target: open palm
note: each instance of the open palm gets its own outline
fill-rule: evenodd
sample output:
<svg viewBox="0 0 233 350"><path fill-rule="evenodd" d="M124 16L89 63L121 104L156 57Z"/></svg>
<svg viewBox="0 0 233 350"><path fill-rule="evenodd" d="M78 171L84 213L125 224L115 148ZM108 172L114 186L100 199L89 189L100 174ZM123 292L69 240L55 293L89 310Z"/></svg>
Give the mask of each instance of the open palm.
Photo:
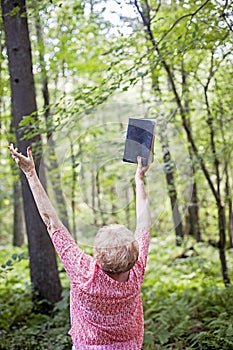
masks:
<svg viewBox="0 0 233 350"><path fill-rule="evenodd" d="M35 167L32 154L30 147L27 147L27 156L24 156L22 153L18 152L18 148L14 148L14 145L11 143L8 147L12 155L12 157L21 169L25 174L29 174L35 170Z"/></svg>

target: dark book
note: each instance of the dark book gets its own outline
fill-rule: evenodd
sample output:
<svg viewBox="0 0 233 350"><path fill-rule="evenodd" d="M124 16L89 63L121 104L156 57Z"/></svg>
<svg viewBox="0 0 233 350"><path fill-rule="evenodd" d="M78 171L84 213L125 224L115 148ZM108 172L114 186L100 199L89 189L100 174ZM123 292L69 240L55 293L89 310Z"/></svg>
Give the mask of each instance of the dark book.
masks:
<svg viewBox="0 0 233 350"><path fill-rule="evenodd" d="M155 125L155 121L150 119L134 118L129 118L124 154L123 159L124 162L137 163L137 156L141 156L143 165L148 165L153 162L154 140Z"/></svg>

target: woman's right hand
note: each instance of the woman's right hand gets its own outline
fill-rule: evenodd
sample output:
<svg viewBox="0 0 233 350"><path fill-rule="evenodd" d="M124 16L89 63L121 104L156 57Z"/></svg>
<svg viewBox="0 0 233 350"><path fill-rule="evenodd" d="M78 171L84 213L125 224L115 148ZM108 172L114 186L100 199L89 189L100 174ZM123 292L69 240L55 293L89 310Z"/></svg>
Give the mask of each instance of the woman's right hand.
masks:
<svg viewBox="0 0 233 350"><path fill-rule="evenodd" d="M18 152L18 148L14 148L13 144L11 143L8 147L9 151L10 150L12 157L15 161L17 164L25 174L27 176L28 176L32 175L35 170L35 166L32 154L31 149L30 147L27 147L27 157L23 155L21 154L23 153Z"/></svg>
<svg viewBox="0 0 233 350"><path fill-rule="evenodd" d="M138 180L143 180L146 172L149 168L149 165L145 166L142 165L142 159L139 155L137 158L138 166L135 174L135 178L136 182Z"/></svg>

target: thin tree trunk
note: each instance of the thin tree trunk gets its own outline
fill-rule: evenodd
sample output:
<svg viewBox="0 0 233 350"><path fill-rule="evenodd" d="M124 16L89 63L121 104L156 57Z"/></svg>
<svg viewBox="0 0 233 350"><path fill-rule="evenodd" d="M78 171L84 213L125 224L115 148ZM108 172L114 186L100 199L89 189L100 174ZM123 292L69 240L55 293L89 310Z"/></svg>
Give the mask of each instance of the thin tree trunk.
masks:
<svg viewBox="0 0 233 350"><path fill-rule="evenodd" d="M188 208L189 218L190 228L188 234L195 238L197 242L201 242L202 241L200 229L199 214L199 207L197 193L197 185L195 180L194 180L191 197L191 203ZM195 177L195 174L192 175Z"/></svg>
<svg viewBox="0 0 233 350"><path fill-rule="evenodd" d="M36 152L35 161L36 171L42 175L44 171L41 153L41 140L39 136L28 139L29 140L22 139L22 132L19 131L19 124L23 117L33 113L34 117L37 110L34 82L32 71L32 64L31 51L26 13L25 0L20 0L16 2L11 0L1 0L2 8L2 14L5 32L8 57L12 98L12 112L19 150L25 155L27 147L30 143L33 149L39 146L39 151ZM30 270L33 293L35 300L47 300L52 305L61 298L61 286L59 278L55 252L45 226L39 214L25 175L21 171L21 179L27 232L28 238L30 262ZM11 13L18 8L20 9L14 14Z"/></svg>
<svg viewBox="0 0 233 350"><path fill-rule="evenodd" d="M112 217L116 218L117 216L117 215L116 211L117 207L115 203L115 198L114 198L116 194L115 187L113 186L111 187L110 188L110 193L111 205L112 203L111 208L111 213Z"/></svg>
<svg viewBox="0 0 233 350"><path fill-rule="evenodd" d="M3 27L1 22L0 24L0 82L2 82L2 56L3 46L2 39ZM2 94L0 92L0 146L2 149L2 132L3 128L2 115L3 110L2 106L3 102L2 98ZM0 213L3 207L3 202L4 201L0 200ZM0 223L1 225L2 216L0 216Z"/></svg>
<svg viewBox="0 0 233 350"><path fill-rule="evenodd" d="M160 140L162 147L163 158L164 164L164 170L166 178L168 193L171 205L174 227L176 235L176 243L178 246L181 245L184 235L182 221L178 206L178 201L174 175L174 166L172 161L168 143L167 134L167 130L166 121L163 121L162 126L161 124L162 131L160 131Z"/></svg>
<svg viewBox="0 0 233 350"><path fill-rule="evenodd" d="M199 217L199 204L197 192L196 171L193 152L191 147L189 144L188 148L192 171L193 179L193 186L191 196L190 203L188 207L188 215L189 229L188 234L194 237L198 243L202 240L201 237ZM187 78L188 74L185 70L184 63L184 56L182 59L181 69L182 71L182 93L184 100L184 108L186 112L187 116L191 115L190 114L189 100L188 91ZM190 130L191 130L191 123L189 118L187 118Z"/></svg>
<svg viewBox="0 0 233 350"><path fill-rule="evenodd" d="M94 218L94 225L97 226L98 219L97 218L96 202L96 180L95 169L94 164L92 164L91 169L91 186L92 203L92 207Z"/></svg>
<svg viewBox="0 0 233 350"><path fill-rule="evenodd" d="M219 230L220 235L219 244L219 254L222 268L222 272L224 283L226 286L230 285L230 281L228 273L227 263L226 259L225 250L226 241L225 228L226 223L225 216L225 209L224 207L220 202L218 206Z"/></svg>
<svg viewBox="0 0 233 350"><path fill-rule="evenodd" d="M89 205L89 202L87 190L86 177L85 178L84 168L83 163L84 165L84 160L82 146L81 140L79 143L79 154L81 166L80 171L80 176L82 189L82 193L84 198L83 199L86 204Z"/></svg>
<svg viewBox="0 0 233 350"><path fill-rule="evenodd" d="M222 204L220 185L221 185L221 181L219 168L220 166L219 161L216 150L215 136L215 132L213 122L213 116L211 111L209 102L208 97L208 90L210 82L214 74L213 65L214 54L212 51L211 60L209 75L206 84L204 87L204 94L206 106L207 113L208 117L207 122L210 132L210 144L213 157L213 161L215 170L216 177L217 193L216 204L217 202L218 214L219 238L219 250L220 258L222 265L222 272L225 285L230 285L230 280L228 275L226 258L225 254L226 238L226 227L225 212L225 208Z"/></svg>
<svg viewBox="0 0 233 350"><path fill-rule="evenodd" d="M228 223L227 227L228 231L228 237L229 241L228 246L229 248L233 248L233 213L232 198L229 181L228 165L226 164L225 168L226 178L225 185L225 189L226 201L228 205Z"/></svg>
<svg viewBox="0 0 233 350"><path fill-rule="evenodd" d="M231 153L229 156L229 152L224 152L224 170L226 178L225 179L225 191L226 203L228 207L228 220L227 224L228 238L229 239L228 246L229 248L233 248L233 213L232 196L231 185L230 187L229 170L228 171L231 157L230 159ZM221 133L224 146L224 147L227 151L228 148L224 130L224 119L223 121L224 110L222 104L221 96L218 94L219 90L218 84L216 78L215 80L215 88L218 95L218 103L220 112L219 123Z"/></svg>
<svg viewBox="0 0 233 350"><path fill-rule="evenodd" d="M71 139L70 140L71 159L72 165L72 173L71 192L71 199L72 217L72 230L74 238L77 241L76 219L76 204L75 197L77 180L76 165L76 159L74 153L73 143Z"/></svg>
<svg viewBox="0 0 233 350"><path fill-rule="evenodd" d="M169 199L171 204L172 216L174 227L176 239L176 244L177 246L181 245L182 241L184 237L184 233L182 221L178 205L178 198L176 188L174 173L174 165L172 161L171 156L167 134L167 124L163 117L159 117L159 129L158 127L159 132L160 141L162 148L163 159L164 165L164 171L166 178ZM151 68L152 72L152 89L158 99L158 103L161 103L161 93L158 80L153 71L153 68Z"/></svg>
<svg viewBox="0 0 233 350"><path fill-rule="evenodd" d="M104 215L104 210L103 210L100 198L101 192L99 177L100 172L98 171L96 175L96 186L97 196L98 210L100 213L101 222L102 226L106 225L106 223Z"/></svg>

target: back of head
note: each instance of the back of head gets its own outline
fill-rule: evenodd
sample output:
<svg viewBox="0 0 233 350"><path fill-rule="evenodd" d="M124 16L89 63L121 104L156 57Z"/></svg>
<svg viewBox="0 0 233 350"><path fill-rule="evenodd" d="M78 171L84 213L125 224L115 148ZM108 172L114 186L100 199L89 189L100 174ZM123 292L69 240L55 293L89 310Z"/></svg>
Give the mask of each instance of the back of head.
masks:
<svg viewBox="0 0 233 350"><path fill-rule="evenodd" d="M111 224L113 225L105 226L99 230L95 238L94 245L94 257L97 262L102 269L106 272L117 274L125 272L130 270L134 265L138 258L139 249L138 248L138 244L134 237L134 234L123 225L115 224Z"/></svg>

